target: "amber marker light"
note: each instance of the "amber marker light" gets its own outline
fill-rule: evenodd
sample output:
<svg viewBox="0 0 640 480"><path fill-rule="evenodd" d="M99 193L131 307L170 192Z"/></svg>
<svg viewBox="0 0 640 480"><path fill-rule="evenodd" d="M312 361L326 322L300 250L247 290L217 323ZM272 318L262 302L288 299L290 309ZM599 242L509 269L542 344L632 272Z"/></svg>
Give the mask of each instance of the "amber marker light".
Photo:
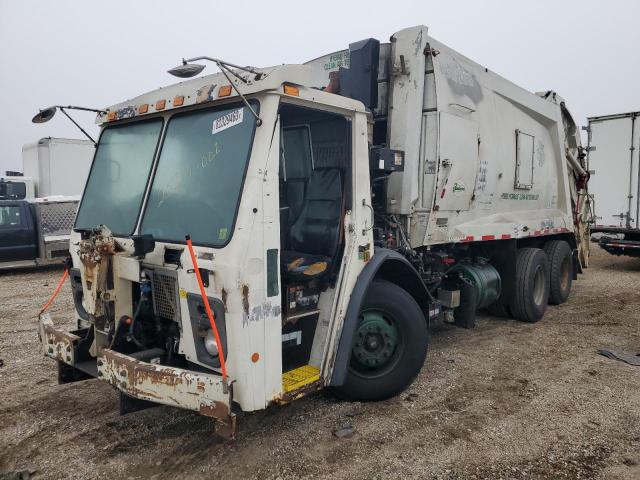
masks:
<svg viewBox="0 0 640 480"><path fill-rule="evenodd" d="M225 86L221 86L218 91L218 97L226 97L231 95L232 89L231 85L223 85Z"/></svg>
<svg viewBox="0 0 640 480"><path fill-rule="evenodd" d="M285 94L295 96L299 96L299 88L291 85L284 85L283 89Z"/></svg>

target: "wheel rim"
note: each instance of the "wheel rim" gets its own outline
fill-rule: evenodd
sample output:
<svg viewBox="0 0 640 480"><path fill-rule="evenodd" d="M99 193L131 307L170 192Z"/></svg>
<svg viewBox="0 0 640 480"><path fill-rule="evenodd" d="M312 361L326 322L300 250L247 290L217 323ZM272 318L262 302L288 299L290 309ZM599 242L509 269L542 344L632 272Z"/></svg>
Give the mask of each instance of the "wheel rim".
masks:
<svg viewBox="0 0 640 480"><path fill-rule="evenodd" d="M376 309L371 309L361 312L358 325L354 334L350 367L354 372L363 377L374 378L383 375L394 367L400 355L402 343L401 333L394 318L387 313Z"/></svg>
<svg viewBox="0 0 640 480"><path fill-rule="evenodd" d="M567 289L570 281L571 271L571 261L570 257L566 256L563 260L561 265L560 276L560 286L563 291Z"/></svg>
<svg viewBox="0 0 640 480"><path fill-rule="evenodd" d="M545 283L546 279L545 277L543 268L540 266L538 266L535 273L534 278L533 298L536 305L541 305L546 302L544 296L545 290Z"/></svg>

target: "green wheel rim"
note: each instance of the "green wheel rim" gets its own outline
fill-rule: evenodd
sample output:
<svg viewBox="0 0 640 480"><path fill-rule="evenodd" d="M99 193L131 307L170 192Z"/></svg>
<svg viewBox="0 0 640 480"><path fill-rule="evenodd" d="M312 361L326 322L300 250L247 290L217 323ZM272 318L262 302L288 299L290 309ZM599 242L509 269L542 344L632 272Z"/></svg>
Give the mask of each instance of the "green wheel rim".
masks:
<svg viewBox="0 0 640 480"><path fill-rule="evenodd" d="M352 349L351 369L360 375L369 378L381 375L393 368L400 354L402 342L401 333L393 317L385 312L375 309L371 309L361 312L358 325L354 334Z"/></svg>

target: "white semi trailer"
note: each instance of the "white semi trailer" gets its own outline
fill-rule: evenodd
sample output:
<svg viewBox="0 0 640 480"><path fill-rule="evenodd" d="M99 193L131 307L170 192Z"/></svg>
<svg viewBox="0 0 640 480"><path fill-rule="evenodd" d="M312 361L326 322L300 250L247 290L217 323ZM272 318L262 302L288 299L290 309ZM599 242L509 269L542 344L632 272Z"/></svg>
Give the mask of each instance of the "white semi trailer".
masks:
<svg viewBox="0 0 640 480"><path fill-rule="evenodd" d="M215 418L222 434L233 435L236 412L262 410L271 404L287 402L327 386L347 398L374 400L396 395L412 382L426 359L429 323L444 320L471 328L479 307L532 323L542 318L548 303L564 303L589 251L583 239L586 177L577 129L561 98L553 92L533 95L431 38L423 25L396 32L388 45L370 39L308 63L260 69L240 67L207 57L192 59L169 72L182 77L197 75L204 67L191 61L213 60L223 72L188 80L132 98L97 115L102 131L71 239L71 275L78 320L76 332L59 331L46 314L40 317L40 334L45 354L57 360L61 383L94 375L120 389L122 411L134 410L138 399L190 409Z"/></svg>
<svg viewBox="0 0 640 480"><path fill-rule="evenodd" d="M600 246L610 253L617 255L640 256L640 226L637 221L640 210L640 172L639 168L640 154L640 111L627 113L588 117L588 165L595 173L590 183L590 194L594 196L595 216L595 224L592 228L592 232L602 234L599 239Z"/></svg>

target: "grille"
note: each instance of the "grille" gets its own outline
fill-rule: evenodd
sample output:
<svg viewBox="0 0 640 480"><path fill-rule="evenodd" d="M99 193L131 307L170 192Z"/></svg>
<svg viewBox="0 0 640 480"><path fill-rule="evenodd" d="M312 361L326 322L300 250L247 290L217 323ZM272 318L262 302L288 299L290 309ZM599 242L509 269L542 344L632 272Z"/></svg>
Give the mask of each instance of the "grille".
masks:
<svg viewBox="0 0 640 480"><path fill-rule="evenodd" d="M176 321L180 321L180 313L179 298L177 284L177 277L175 272L167 270L154 270L151 277L152 283L152 295L155 314L163 318Z"/></svg>

